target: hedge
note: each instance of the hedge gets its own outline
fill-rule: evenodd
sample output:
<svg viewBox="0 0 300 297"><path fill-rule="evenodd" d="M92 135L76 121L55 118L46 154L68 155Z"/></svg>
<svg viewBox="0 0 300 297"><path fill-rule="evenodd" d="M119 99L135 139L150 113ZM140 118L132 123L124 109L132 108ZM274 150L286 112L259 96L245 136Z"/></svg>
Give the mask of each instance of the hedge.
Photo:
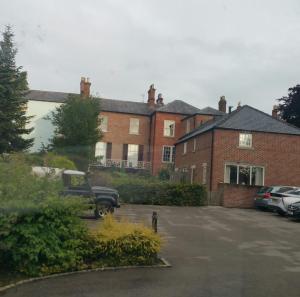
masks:
<svg viewBox="0 0 300 297"><path fill-rule="evenodd" d="M119 191L121 201L125 203L139 204L158 205L166 205L189 206L201 206L206 205L206 191L205 187L201 185L195 184L163 183L159 182L155 183L120 183L116 182L112 185Z"/></svg>

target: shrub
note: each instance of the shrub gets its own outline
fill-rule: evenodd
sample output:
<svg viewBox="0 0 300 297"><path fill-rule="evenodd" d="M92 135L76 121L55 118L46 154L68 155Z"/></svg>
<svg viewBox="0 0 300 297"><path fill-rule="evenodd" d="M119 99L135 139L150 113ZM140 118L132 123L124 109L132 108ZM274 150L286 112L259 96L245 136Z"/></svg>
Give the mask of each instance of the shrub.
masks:
<svg viewBox="0 0 300 297"><path fill-rule="evenodd" d="M99 231L96 232L94 236L95 244L94 243L95 250L94 255L96 256L95 260L100 260L103 264L110 263L108 264L117 266L124 265L146 265L155 264L158 260L157 255L160 250L162 242L160 236L156 234L150 229L141 224L137 224L126 222L127 221L118 222L111 216L106 216Z"/></svg>
<svg viewBox="0 0 300 297"><path fill-rule="evenodd" d="M164 183L130 183L124 184L115 182L114 187L119 191L120 197L124 203L128 203L141 204L164 205L191 206L201 206L206 205L206 192L205 188L201 185L195 184L192 185L188 184Z"/></svg>
<svg viewBox="0 0 300 297"><path fill-rule="evenodd" d="M76 169L75 163L68 158L68 157L60 155L56 155L56 154L49 152L51 153L47 153L44 158L44 162L45 166L56 168L71 169Z"/></svg>
<svg viewBox="0 0 300 297"><path fill-rule="evenodd" d="M1 228L0 235L0 262L1 268L5 268L11 271L20 272L32 276L73 270L77 269L84 264L85 254L87 249L88 235L86 228L82 221L77 217L79 209L73 201L72 202L54 198L46 200L37 206L32 204L24 206L17 205L0 210L0 224Z"/></svg>

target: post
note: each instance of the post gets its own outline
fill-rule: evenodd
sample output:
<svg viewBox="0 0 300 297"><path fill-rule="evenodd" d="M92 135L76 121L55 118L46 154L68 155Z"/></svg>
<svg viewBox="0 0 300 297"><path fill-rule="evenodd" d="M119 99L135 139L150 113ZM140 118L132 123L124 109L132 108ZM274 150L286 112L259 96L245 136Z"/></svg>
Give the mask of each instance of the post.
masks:
<svg viewBox="0 0 300 297"><path fill-rule="evenodd" d="M153 211L152 218L152 227L154 232L157 233L157 225L158 215L156 211Z"/></svg>

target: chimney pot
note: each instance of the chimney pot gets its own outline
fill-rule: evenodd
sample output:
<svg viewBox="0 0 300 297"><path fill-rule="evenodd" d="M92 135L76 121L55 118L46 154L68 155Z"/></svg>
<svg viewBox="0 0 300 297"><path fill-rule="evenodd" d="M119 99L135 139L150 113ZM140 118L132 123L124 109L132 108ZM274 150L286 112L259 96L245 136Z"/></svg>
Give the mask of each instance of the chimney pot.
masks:
<svg viewBox="0 0 300 297"><path fill-rule="evenodd" d="M148 92L148 101L147 101L149 106L154 107L155 105L155 95L156 89L154 88L154 84L151 84L149 89Z"/></svg>
<svg viewBox="0 0 300 297"><path fill-rule="evenodd" d="M278 118L278 107L279 106L275 105L273 107L272 113L272 117L277 118Z"/></svg>
<svg viewBox="0 0 300 297"><path fill-rule="evenodd" d="M162 94L160 93L159 92L158 97L156 101L157 104L160 105L164 105L163 98Z"/></svg>
<svg viewBox="0 0 300 297"><path fill-rule="evenodd" d="M219 111L226 113L226 107L227 103L225 97L226 96L221 96L219 102Z"/></svg>
<svg viewBox="0 0 300 297"><path fill-rule="evenodd" d="M89 78L81 77L80 86L80 94L82 98L86 98L90 97L90 89L91 83Z"/></svg>
<svg viewBox="0 0 300 297"><path fill-rule="evenodd" d="M241 107L241 102L239 101L238 103L237 110L240 110L242 106Z"/></svg>

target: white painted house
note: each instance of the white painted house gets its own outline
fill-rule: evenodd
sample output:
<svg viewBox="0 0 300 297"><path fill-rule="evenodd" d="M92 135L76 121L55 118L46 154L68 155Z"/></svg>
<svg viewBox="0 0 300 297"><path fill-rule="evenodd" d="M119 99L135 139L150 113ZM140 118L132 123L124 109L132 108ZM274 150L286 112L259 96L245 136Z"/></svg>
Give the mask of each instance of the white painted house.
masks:
<svg viewBox="0 0 300 297"><path fill-rule="evenodd" d="M51 122L47 117L51 116L52 111L53 111L68 99L69 95L80 95L76 94L61 92L46 91L36 90L32 90L25 96L28 100L27 109L27 116L33 116L33 117L27 127L28 128L34 127L33 132L26 137L34 138L34 145L30 148L30 152L38 152L41 148L43 143L45 145L49 144L49 139L53 136L54 128ZM91 84L88 79L82 77L80 84L80 94L83 96L90 96L90 86Z"/></svg>

